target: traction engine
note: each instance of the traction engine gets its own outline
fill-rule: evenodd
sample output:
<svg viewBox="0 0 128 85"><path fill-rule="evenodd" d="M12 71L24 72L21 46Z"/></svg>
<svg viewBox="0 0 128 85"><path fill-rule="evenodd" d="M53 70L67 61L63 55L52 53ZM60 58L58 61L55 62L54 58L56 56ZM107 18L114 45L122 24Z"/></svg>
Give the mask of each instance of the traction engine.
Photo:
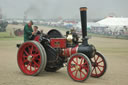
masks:
<svg viewBox="0 0 128 85"><path fill-rule="evenodd" d="M18 45L19 49L17 55L17 59L18 65L21 71L25 74L34 76L39 74L39 73L44 71L44 70L48 72L55 72L66 65L67 67L67 71L69 75L73 80L78 81L83 81L89 78L89 76L95 77L96 78L101 77L105 73L107 68L107 64L104 56L96 50L96 48L92 45L88 44L87 31L87 19L86 14L87 8L85 7L81 7L80 10L81 17L82 33L82 40L80 43L78 35L74 32L70 32L68 31L66 32L66 36L63 36L58 30L54 29L50 30L46 35L44 34L39 35L35 36L34 40L26 42L20 45Z"/></svg>

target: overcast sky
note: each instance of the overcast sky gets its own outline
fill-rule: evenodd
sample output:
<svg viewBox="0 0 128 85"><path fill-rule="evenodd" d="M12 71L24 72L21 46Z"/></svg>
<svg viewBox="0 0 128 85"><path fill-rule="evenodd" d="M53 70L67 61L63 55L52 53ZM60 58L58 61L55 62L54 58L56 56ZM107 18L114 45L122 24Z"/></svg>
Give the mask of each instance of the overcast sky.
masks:
<svg viewBox="0 0 128 85"><path fill-rule="evenodd" d="M128 17L128 0L0 0L0 7L2 10L3 15L9 18L23 18L24 15L31 17L38 18L54 18L58 17L67 18L79 18L79 8L82 7L88 7L88 18L91 19L107 17L107 16L112 15L122 17Z"/></svg>

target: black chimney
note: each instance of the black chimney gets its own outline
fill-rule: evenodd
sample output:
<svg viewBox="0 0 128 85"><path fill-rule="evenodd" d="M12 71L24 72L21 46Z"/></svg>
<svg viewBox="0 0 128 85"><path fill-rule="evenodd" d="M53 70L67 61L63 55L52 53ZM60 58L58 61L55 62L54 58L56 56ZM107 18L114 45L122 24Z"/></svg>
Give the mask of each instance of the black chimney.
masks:
<svg viewBox="0 0 128 85"><path fill-rule="evenodd" d="M83 40L82 44L84 45L88 45L88 41L86 40L88 40L87 35L87 8L85 7L81 7L80 9L81 19L82 33L82 40Z"/></svg>

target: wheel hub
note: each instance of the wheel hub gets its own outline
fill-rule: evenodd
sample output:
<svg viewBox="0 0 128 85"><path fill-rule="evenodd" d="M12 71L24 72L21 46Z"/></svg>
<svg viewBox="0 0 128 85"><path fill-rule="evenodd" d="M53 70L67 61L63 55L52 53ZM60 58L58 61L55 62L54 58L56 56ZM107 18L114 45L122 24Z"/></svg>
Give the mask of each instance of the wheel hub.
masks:
<svg viewBox="0 0 128 85"><path fill-rule="evenodd" d="M98 64L99 63L95 62L91 64L95 67L99 66L98 65Z"/></svg>
<svg viewBox="0 0 128 85"><path fill-rule="evenodd" d="M27 60L31 62L33 57L34 56L29 55L27 59Z"/></svg>
<svg viewBox="0 0 128 85"><path fill-rule="evenodd" d="M78 70L76 71L80 70L80 66L76 65L75 68L75 70Z"/></svg>

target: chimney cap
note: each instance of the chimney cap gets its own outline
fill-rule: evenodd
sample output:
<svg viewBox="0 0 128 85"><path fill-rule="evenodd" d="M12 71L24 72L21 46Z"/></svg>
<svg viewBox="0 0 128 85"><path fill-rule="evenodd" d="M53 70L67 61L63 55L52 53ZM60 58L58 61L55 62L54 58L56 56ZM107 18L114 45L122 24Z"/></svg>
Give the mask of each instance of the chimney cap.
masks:
<svg viewBox="0 0 128 85"><path fill-rule="evenodd" d="M80 11L87 11L87 7L82 7L81 6Z"/></svg>

